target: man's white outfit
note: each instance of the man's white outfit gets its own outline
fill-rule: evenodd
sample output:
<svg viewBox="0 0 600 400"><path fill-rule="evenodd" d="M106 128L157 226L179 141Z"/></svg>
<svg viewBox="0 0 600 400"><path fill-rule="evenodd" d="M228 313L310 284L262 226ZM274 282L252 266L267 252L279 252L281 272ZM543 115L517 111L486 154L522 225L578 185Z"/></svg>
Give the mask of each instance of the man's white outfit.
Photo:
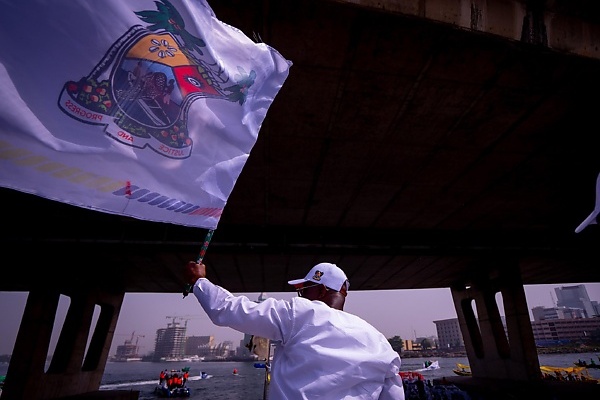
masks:
<svg viewBox="0 0 600 400"><path fill-rule="evenodd" d="M333 400L376 400L404 400L404 392L399 374L401 361L398 353L393 350L385 337L371 325L357 316L332 308L320 301L313 301L298 297L288 301L269 298L258 304L244 296L235 296L204 278L200 278L194 286L193 293L213 323L217 325L230 327L241 332L267 338L278 343L272 364L269 396L270 400L320 399Z"/></svg>

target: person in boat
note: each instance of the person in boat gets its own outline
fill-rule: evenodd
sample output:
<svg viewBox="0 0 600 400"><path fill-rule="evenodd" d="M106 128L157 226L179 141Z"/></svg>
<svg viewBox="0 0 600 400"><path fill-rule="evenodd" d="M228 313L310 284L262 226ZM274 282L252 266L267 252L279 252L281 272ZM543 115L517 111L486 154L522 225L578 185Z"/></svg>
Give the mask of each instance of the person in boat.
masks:
<svg viewBox="0 0 600 400"><path fill-rule="evenodd" d="M188 380L189 376L189 370L187 370L183 372L182 379L182 387L186 387L185 386Z"/></svg>
<svg viewBox="0 0 600 400"><path fill-rule="evenodd" d="M319 263L312 268L304 278L287 281L296 289L298 296L288 301L268 298L258 304L244 296L235 296L225 289L210 282L206 277L206 265L191 260L185 267L183 274L185 283L192 285L193 294L214 324L229 327L247 334L266 338L277 343L271 366L271 378L268 389L269 400L319 398L338 399L347 398L358 399L405 400L400 373L401 358L382 333L359 317L343 311L349 285L348 277L337 265L329 263Z"/></svg>
<svg viewBox="0 0 600 400"><path fill-rule="evenodd" d="M168 375L170 376L167 379L167 386L169 390L175 389L176 385L177 374L173 373L175 374Z"/></svg>
<svg viewBox="0 0 600 400"><path fill-rule="evenodd" d="M172 378L171 383L169 386L169 390L170 389L178 388L183 386L183 378L178 373L174 373Z"/></svg>
<svg viewBox="0 0 600 400"><path fill-rule="evenodd" d="M164 387L167 379L167 374L168 374L166 369L164 370L162 370L159 375L159 385Z"/></svg>

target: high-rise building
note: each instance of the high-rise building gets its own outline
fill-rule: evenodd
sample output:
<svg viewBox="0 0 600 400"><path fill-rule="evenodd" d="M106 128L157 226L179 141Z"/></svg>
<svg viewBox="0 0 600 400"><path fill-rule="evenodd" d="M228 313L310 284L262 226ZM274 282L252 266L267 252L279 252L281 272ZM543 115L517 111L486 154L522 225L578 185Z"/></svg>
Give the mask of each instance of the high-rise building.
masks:
<svg viewBox="0 0 600 400"><path fill-rule="evenodd" d="M214 341L214 336L188 336L185 343L185 356L194 356L207 357L211 356L211 353L215 346Z"/></svg>
<svg viewBox="0 0 600 400"><path fill-rule="evenodd" d="M436 326L438 341L438 350L453 350L464 349L464 341L458 319L457 318L443 320L433 321Z"/></svg>
<svg viewBox="0 0 600 400"><path fill-rule="evenodd" d="M590 300L585 285L574 285L572 286L564 286L555 288L557 299L556 307L549 308L538 306L531 309L533 317L532 328L536 344L542 346L573 342L582 342L588 340L600 330L600 320L598 310L598 303Z"/></svg>
<svg viewBox="0 0 600 400"><path fill-rule="evenodd" d="M182 326L180 323L176 322L177 317L166 317L169 318L173 318L173 322L168 324L166 328L158 329L156 333L155 348L153 361L159 361L167 359L174 359L183 358L185 354L185 347L187 324Z"/></svg>
<svg viewBox="0 0 600 400"><path fill-rule="evenodd" d="M554 288L557 296L557 307L579 308L583 310L586 318L590 318L598 314L589 298L585 285L576 285L572 286L565 286Z"/></svg>
<svg viewBox="0 0 600 400"><path fill-rule="evenodd" d="M585 318L584 310L580 308L560 307L555 307L549 308L541 306L537 306L531 309L533 317L536 322L544 320L572 319L579 318Z"/></svg>
<svg viewBox="0 0 600 400"><path fill-rule="evenodd" d="M531 323L535 341L538 346L554 345L572 342L584 342L590 339L596 332L600 331L600 318L578 318L576 319L560 319L535 321Z"/></svg>

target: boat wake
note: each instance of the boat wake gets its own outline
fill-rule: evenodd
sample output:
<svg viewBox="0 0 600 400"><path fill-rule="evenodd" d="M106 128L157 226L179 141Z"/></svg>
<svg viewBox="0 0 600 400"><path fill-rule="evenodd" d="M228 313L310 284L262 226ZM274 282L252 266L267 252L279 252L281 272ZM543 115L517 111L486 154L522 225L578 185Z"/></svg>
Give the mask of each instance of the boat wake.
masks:
<svg viewBox="0 0 600 400"><path fill-rule="evenodd" d="M195 376L189 377L188 381L189 380L199 380L208 379L213 377L213 375L206 375L204 376Z"/></svg>
<svg viewBox="0 0 600 400"><path fill-rule="evenodd" d="M100 390L108 390L121 388L125 387L136 386L148 385L152 384L156 385L157 384L157 380L155 379L153 380L142 381L124 382L113 384L108 384L102 385L100 386Z"/></svg>
<svg viewBox="0 0 600 400"><path fill-rule="evenodd" d="M133 386L154 385L158 384L156 378L155 380L135 381L127 382L123 382L111 384L105 384L100 386L100 390L110 390L128 387ZM198 375L196 376L191 376L187 379L190 381L194 381L199 380L208 379L213 377L213 375L208 375L202 376Z"/></svg>

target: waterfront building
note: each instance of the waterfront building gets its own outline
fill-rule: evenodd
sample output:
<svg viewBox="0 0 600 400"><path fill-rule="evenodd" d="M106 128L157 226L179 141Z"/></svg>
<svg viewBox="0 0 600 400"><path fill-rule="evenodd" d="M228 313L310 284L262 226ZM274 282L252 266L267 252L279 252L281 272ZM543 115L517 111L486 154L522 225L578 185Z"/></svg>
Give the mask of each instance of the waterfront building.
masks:
<svg viewBox="0 0 600 400"><path fill-rule="evenodd" d="M557 307L579 308L583 310L585 314L585 317L590 318L599 315L597 311L597 302L596 305L596 310L589 297L585 285L576 285L572 286L564 286L555 288L555 292L557 297Z"/></svg>
<svg viewBox="0 0 600 400"><path fill-rule="evenodd" d="M143 359L139 354L139 347L138 342L140 337L144 337L144 335L139 335L135 336L135 330L132 334L130 339L125 340L123 344L117 346L116 353L114 357L110 360L117 362L141 361ZM135 337L135 342L133 341Z"/></svg>
<svg viewBox="0 0 600 400"><path fill-rule="evenodd" d="M572 319L579 318L585 318L585 314L584 310L580 308L560 307L549 307L537 306L531 309L534 321L538 322L544 320Z"/></svg>
<svg viewBox="0 0 600 400"><path fill-rule="evenodd" d="M539 306L531 309L534 320L532 326L535 341L538 346L548 346L573 342L579 343L584 342L600 332L600 319L598 311L598 303L590 300L585 285L575 285L571 286L564 286L555 288L557 299L556 307L547 308Z"/></svg>
<svg viewBox="0 0 600 400"><path fill-rule="evenodd" d="M185 355L190 356L194 356L207 357L211 355L213 350L215 346L214 340L214 336L188 336L185 343Z"/></svg>
<svg viewBox="0 0 600 400"><path fill-rule="evenodd" d="M433 321L436 326L438 341L438 350L464 350L464 341L459 323L458 318L452 318L454 319L449 319Z"/></svg>
<svg viewBox="0 0 600 400"><path fill-rule="evenodd" d="M185 347L187 324L183 326L175 320L179 317L173 317L173 322L168 324L166 328L161 328L157 330L156 335L154 356L152 361L164 361L175 360L184 358L185 352Z"/></svg>
<svg viewBox="0 0 600 400"><path fill-rule="evenodd" d="M563 344L574 342L578 343L588 341L596 332L600 331L600 317L592 318L560 319L550 319L532 322L532 327L535 341L538 346L545 346Z"/></svg>

